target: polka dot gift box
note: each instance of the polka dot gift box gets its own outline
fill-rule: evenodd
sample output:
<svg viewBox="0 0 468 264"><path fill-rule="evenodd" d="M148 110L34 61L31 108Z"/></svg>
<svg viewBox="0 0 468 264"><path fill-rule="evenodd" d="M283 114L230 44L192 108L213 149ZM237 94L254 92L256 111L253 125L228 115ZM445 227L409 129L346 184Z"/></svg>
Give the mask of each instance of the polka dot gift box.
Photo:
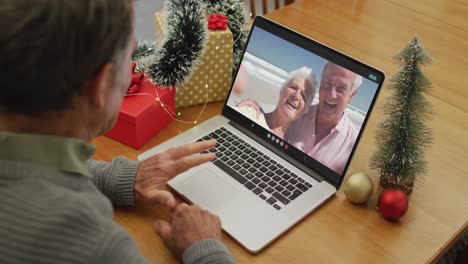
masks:
<svg viewBox="0 0 468 264"><path fill-rule="evenodd" d="M207 47L205 52L201 57L198 65L194 70L192 75L181 85L176 85L176 107L180 107L201 104L208 102L224 101L225 100L231 84L233 60L233 36L229 28L221 29L215 26L208 33ZM165 14L161 12L156 12L155 17L156 45L159 45L158 41L163 40L166 33L166 29L164 25ZM216 25L221 23L214 18Z"/></svg>

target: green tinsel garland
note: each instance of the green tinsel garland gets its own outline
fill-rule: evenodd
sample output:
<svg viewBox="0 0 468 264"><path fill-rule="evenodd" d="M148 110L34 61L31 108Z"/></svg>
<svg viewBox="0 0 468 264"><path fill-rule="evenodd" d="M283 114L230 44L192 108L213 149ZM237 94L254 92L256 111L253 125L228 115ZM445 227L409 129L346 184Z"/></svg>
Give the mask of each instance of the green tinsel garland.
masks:
<svg viewBox="0 0 468 264"><path fill-rule="evenodd" d="M162 45L154 50L154 61L148 65L145 71L149 76L159 84L163 86L170 86L180 82L189 75L197 61L203 52L207 36L206 5L202 1L186 0L168 0L166 3L166 12L167 16L166 21L168 29L167 38Z"/></svg>
<svg viewBox="0 0 468 264"><path fill-rule="evenodd" d="M205 45L207 38L207 16L212 13L221 13L227 16L229 22L228 26L232 33L234 42L233 59L233 74L238 66L248 33L247 27L245 26L247 17L244 5L238 0L166 0L166 6L167 24L168 34L161 47L155 47L146 43L140 43L133 59L137 62L138 67L152 78L154 81L163 86L170 86L181 83L190 75L204 51Z"/></svg>

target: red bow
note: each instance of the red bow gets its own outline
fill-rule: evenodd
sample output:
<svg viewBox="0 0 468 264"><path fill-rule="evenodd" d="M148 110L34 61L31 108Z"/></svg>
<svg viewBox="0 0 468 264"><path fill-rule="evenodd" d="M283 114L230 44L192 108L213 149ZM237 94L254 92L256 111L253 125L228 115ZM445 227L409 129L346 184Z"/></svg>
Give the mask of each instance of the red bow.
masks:
<svg viewBox="0 0 468 264"><path fill-rule="evenodd" d="M136 64L135 62L132 62L131 65L132 74L130 86L127 92L127 94L132 94L137 93L140 88L140 84L143 82L144 78L144 73L140 72L135 72Z"/></svg>
<svg viewBox="0 0 468 264"><path fill-rule="evenodd" d="M227 21L227 16L225 16L220 13L216 14L210 14L210 15L208 19L208 29L211 30L225 30L227 29L228 19Z"/></svg>

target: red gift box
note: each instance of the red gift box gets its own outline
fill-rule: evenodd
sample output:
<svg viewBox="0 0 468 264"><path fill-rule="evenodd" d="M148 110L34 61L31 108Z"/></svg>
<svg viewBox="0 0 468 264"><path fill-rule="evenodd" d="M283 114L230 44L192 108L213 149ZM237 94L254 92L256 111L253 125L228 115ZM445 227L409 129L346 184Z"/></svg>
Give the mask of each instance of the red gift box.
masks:
<svg viewBox="0 0 468 264"><path fill-rule="evenodd" d="M105 135L115 140L130 146L136 149L140 148L156 134L174 119L169 113L175 113L175 88L162 88L153 83L145 76L143 80L139 85L137 93L127 95L124 99L120 108L117 120L114 127ZM161 103L165 104L162 107Z"/></svg>

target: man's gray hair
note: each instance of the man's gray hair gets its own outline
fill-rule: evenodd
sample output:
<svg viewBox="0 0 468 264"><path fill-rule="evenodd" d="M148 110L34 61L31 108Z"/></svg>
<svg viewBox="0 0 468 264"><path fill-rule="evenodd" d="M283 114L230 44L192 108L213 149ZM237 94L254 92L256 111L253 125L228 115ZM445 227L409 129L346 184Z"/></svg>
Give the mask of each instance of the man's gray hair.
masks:
<svg viewBox="0 0 468 264"><path fill-rule="evenodd" d="M86 83L90 82L105 63L112 62L115 68L122 67L119 63L132 32L132 0L1 0L0 5L0 24L2 28L0 32L0 77L3 89L0 93L0 112L33 115L57 112L69 109L75 96L83 93Z"/></svg>
<svg viewBox="0 0 468 264"><path fill-rule="evenodd" d="M359 87L360 87L363 81L363 77L358 74L356 74L356 77L352 85L351 89L351 93L352 93L356 92ZM321 80L323 80L324 74L327 67L331 65L335 65L340 67L342 67L332 62L328 61L327 62L324 66L322 71L322 75Z"/></svg>
<svg viewBox="0 0 468 264"><path fill-rule="evenodd" d="M305 104L306 110L309 108L316 94L317 85L317 81L315 75L312 70L312 69L304 66L288 73L288 77L283 83L281 87L281 93L288 84L296 77L301 77L305 79L308 87L310 90L310 95L308 99L307 97Z"/></svg>

